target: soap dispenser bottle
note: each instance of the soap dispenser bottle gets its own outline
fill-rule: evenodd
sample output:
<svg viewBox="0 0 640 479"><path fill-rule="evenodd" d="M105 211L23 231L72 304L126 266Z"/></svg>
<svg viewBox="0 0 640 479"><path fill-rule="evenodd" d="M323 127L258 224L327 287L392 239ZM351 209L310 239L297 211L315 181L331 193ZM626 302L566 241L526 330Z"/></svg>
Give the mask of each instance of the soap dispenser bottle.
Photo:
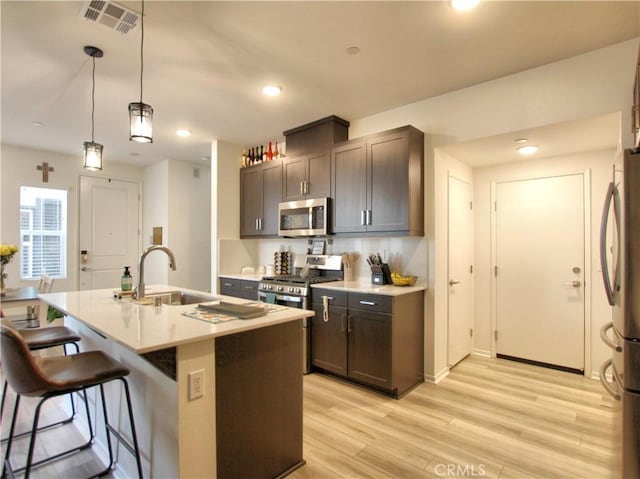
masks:
<svg viewBox="0 0 640 479"><path fill-rule="evenodd" d="M132 277L129 270L130 266L125 266L124 272L121 278L121 290L124 291L131 291L132 287L132 281L133 283Z"/></svg>

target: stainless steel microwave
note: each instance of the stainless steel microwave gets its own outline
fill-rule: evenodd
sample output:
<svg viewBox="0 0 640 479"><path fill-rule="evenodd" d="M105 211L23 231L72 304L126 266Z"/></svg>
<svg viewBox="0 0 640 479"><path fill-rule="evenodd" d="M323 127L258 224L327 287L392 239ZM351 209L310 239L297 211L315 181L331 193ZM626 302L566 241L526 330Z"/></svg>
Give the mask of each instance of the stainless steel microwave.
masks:
<svg viewBox="0 0 640 479"><path fill-rule="evenodd" d="M328 220L329 198L318 198L314 199L285 202L279 203L279 236L319 236L328 234Z"/></svg>

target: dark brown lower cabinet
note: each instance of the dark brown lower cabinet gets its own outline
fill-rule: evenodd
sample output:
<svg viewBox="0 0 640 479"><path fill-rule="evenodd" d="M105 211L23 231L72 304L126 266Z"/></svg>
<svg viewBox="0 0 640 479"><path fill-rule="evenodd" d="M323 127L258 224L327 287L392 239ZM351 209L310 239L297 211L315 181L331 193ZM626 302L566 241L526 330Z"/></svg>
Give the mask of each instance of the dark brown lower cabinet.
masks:
<svg viewBox="0 0 640 479"><path fill-rule="evenodd" d="M346 292L313 288L312 299L314 315L311 324L311 345L312 365L317 371L330 373L388 393L395 397L399 397L424 380L424 356L423 291L397 296L388 296ZM327 298L327 313L323 303L323 297Z"/></svg>
<svg viewBox="0 0 640 479"><path fill-rule="evenodd" d="M302 453L303 438L302 367L302 324L300 320L217 338L215 342L216 354L215 380L216 384L216 428L217 478L222 479L252 478L256 479L280 477L304 464Z"/></svg>
<svg viewBox="0 0 640 479"><path fill-rule="evenodd" d="M258 299L258 280L243 280L235 278L219 277L219 290L222 295L237 297L245 299L254 300Z"/></svg>

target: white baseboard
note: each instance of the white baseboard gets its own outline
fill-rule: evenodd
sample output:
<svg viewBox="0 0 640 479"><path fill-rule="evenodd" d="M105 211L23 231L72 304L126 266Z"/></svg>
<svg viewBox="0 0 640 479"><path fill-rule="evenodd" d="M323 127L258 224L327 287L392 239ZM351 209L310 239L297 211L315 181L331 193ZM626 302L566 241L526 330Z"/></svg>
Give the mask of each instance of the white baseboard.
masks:
<svg viewBox="0 0 640 479"><path fill-rule="evenodd" d="M590 379L595 380L600 380L600 375L599 371L592 371L590 377ZM606 380L610 382L613 381L613 376L609 373L607 374L606 375Z"/></svg>
<svg viewBox="0 0 640 479"><path fill-rule="evenodd" d="M491 351L478 349L473 348L471 354L474 356L486 358L492 358Z"/></svg>
<svg viewBox="0 0 640 479"><path fill-rule="evenodd" d="M425 381L430 383L437 384L440 382L449 375L450 369L447 367L438 372L435 376L429 375L425 375Z"/></svg>

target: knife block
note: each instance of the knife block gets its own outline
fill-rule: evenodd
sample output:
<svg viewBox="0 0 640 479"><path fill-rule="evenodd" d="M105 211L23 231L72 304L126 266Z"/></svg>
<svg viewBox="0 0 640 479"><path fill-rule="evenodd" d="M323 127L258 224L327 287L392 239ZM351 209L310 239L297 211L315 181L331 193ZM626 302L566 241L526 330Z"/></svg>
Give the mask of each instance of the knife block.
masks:
<svg viewBox="0 0 640 479"><path fill-rule="evenodd" d="M380 265L376 265L372 266L372 270L374 266L380 266L372 271L371 279L371 283L378 285L392 284L390 268L385 262Z"/></svg>

